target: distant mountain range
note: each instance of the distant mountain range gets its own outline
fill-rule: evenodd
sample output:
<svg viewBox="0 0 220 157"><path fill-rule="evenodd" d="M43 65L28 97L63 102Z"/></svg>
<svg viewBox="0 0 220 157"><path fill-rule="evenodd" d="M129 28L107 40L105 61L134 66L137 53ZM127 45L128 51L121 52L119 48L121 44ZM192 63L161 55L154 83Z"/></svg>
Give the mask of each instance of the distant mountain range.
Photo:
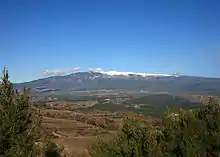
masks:
<svg viewBox="0 0 220 157"><path fill-rule="evenodd" d="M33 93L53 92L62 91L74 91L85 90L108 89L114 89L137 90L145 90L151 92L196 92L214 95L220 95L220 78L210 78L190 76L183 76L175 74L170 75L160 74L131 73L122 73L86 72L80 72L62 76L54 76L46 78L36 80L29 82L20 83L14 84L15 88L20 89L24 87L30 88Z"/></svg>

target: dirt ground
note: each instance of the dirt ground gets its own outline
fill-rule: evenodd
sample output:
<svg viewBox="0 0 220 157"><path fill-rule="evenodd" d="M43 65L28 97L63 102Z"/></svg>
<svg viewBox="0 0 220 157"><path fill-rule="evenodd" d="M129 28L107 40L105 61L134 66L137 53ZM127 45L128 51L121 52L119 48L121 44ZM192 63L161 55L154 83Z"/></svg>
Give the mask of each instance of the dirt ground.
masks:
<svg viewBox="0 0 220 157"><path fill-rule="evenodd" d="M116 132L112 131L109 131L105 129L99 127L74 120L58 118L44 117L43 118L43 125L53 130L53 134L58 137L61 142L66 150L69 152L83 153L85 151L96 141L97 137L98 136L102 135L106 136L110 136Z"/></svg>
<svg viewBox="0 0 220 157"><path fill-rule="evenodd" d="M96 141L98 136L103 136L107 139L109 139L116 134L121 127L123 122L123 117L119 116L114 116L116 114L105 111L101 111L83 112L71 111L62 106L59 109L51 108L40 109L40 113L43 118L43 126L49 129L52 134L57 137L67 152L73 152L76 154L81 154L87 151L90 146Z"/></svg>

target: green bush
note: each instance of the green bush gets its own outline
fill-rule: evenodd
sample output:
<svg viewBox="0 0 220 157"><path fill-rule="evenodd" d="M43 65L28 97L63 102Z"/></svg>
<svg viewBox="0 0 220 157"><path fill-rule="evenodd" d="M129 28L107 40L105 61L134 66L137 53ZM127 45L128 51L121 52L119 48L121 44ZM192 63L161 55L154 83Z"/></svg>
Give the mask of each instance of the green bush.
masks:
<svg viewBox="0 0 220 157"><path fill-rule="evenodd" d="M49 140L45 142L44 149L44 156L47 157L60 157L63 150L63 147L57 144L57 142L52 140Z"/></svg>
<svg viewBox="0 0 220 157"><path fill-rule="evenodd" d="M159 157L161 156L161 152L157 142L157 137L159 133L158 131L153 130L153 126L149 123L145 121L137 119L132 117L125 120L124 123L123 127L120 133L112 140L105 141L104 139L99 139L96 144L93 145L91 149L91 155L95 157L122 157L120 156L125 157L124 156L128 157L132 156L136 157L143 156L150 156L154 157L155 156Z"/></svg>
<svg viewBox="0 0 220 157"><path fill-rule="evenodd" d="M164 116L161 122L155 127L151 122L147 122L133 116L129 116L129 117L125 119L122 129L118 135L111 140L100 139L94 144L90 150L92 156L95 157L152 157L161 157L159 156L168 157L220 157L220 107L214 99L210 99L209 103L203 108L196 110L192 111L188 111L180 109L178 113L167 112Z"/></svg>

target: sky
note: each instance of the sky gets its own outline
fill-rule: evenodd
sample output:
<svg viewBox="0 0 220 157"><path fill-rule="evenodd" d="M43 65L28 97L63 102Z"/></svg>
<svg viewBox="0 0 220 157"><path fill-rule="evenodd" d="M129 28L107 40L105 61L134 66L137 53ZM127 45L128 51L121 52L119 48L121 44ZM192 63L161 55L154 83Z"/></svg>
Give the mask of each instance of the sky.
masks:
<svg viewBox="0 0 220 157"><path fill-rule="evenodd" d="M87 71L92 68L105 71L125 71L152 73L180 73L186 75L213 77L220 77L220 0L2 0L0 3L0 69L7 65L10 77L13 82L23 82L45 77L50 74L62 74L66 72Z"/></svg>

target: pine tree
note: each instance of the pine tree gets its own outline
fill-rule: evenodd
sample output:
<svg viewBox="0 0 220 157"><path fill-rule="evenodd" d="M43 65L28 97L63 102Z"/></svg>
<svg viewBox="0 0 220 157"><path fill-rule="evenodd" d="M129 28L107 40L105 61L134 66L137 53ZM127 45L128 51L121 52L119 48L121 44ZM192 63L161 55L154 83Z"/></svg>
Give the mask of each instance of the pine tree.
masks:
<svg viewBox="0 0 220 157"><path fill-rule="evenodd" d="M219 157L220 155L220 106L217 101L216 99L210 97L208 104L205 107L205 108L199 110L198 113L198 118L203 121L206 129L205 130L203 133L203 141L205 149L206 155L208 157Z"/></svg>
<svg viewBox="0 0 220 157"><path fill-rule="evenodd" d="M97 143L92 146L91 152L91 156L98 157L162 157L161 150L158 143L157 142L157 137L159 133L155 129L151 124L147 122L136 117L130 116L128 116L125 120L121 131L114 139L109 141L105 141L104 139L99 139Z"/></svg>
<svg viewBox="0 0 220 157"><path fill-rule="evenodd" d="M8 70L4 67L3 75L0 87L0 144L0 156L5 157L33 157L37 155L35 144L36 139L38 134L38 127L40 122L32 113L30 109L30 105L28 95L28 90L24 89L22 94L14 90L11 82L9 81Z"/></svg>
<svg viewBox="0 0 220 157"><path fill-rule="evenodd" d="M202 121L197 118L196 114L192 111L187 111L180 109L179 114L175 115L171 113L166 114L163 119L162 126L162 133L163 141L162 139L163 144L161 145L163 149L164 156L172 156L189 157L193 156L195 157L199 157L203 155L204 154L202 137L203 139L203 133L205 129L205 127Z"/></svg>

